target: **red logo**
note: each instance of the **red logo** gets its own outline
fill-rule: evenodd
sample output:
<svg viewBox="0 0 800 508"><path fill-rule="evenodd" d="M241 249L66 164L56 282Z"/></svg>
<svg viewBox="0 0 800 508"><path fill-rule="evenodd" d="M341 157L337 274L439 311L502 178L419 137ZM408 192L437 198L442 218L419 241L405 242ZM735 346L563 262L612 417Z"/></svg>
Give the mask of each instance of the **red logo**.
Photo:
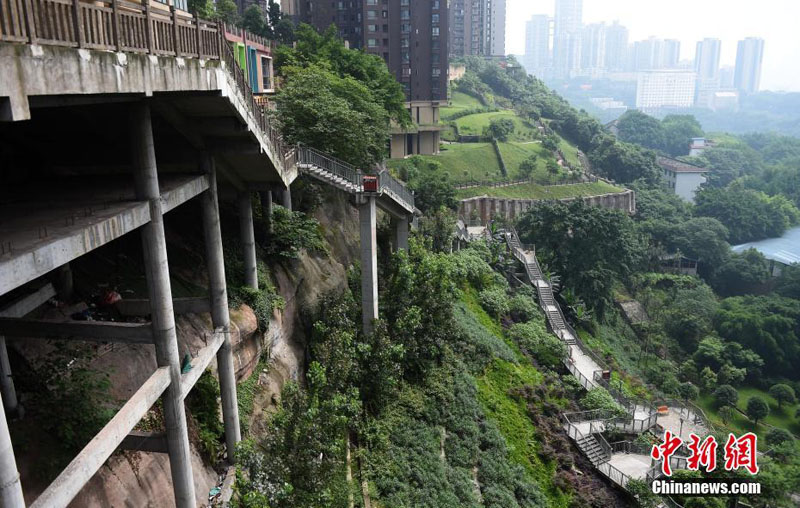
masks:
<svg viewBox="0 0 800 508"><path fill-rule="evenodd" d="M730 433L724 448L724 468L729 471L745 468L750 474L754 475L758 473L759 469L757 462L757 437L753 432L742 435L739 439ZM702 440L693 432L690 436L690 441L686 442L690 455L687 459L687 469L694 471L700 470L701 466L707 473L716 470L716 456L718 445L714 436L709 436ZM652 447L651 456L654 460L662 460L661 468L664 475L672 476L672 465L669 461L683 443L679 437L674 435L669 431L665 431L663 442Z"/></svg>

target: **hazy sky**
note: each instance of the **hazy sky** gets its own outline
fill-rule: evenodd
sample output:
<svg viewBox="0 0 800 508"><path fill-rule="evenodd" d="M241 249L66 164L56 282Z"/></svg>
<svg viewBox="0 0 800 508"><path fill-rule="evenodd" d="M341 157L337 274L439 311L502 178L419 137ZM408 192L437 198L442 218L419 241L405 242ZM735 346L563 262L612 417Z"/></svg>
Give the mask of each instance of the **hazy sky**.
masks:
<svg viewBox="0 0 800 508"><path fill-rule="evenodd" d="M737 41L749 36L760 37L766 40L761 89L800 91L800 0L583 0L584 23L618 20L630 30L631 41L645 39L651 35L661 38L681 39L681 59L694 59L695 43L707 36L722 39L721 65L734 65ZM514 54L524 54L525 23L533 13L553 15L555 0L508 0L507 37L507 52Z"/></svg>

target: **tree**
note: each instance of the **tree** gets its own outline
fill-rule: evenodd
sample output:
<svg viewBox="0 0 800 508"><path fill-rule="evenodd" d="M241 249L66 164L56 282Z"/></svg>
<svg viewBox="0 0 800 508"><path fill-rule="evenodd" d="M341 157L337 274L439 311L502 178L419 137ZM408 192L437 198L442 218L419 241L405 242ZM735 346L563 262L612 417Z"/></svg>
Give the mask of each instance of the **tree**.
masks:
<svg viewBox="0 0 800 508"><path fill-rule="evenodd" d="M213 1L214 0L188 0L187 5L189 11L202 19L209 20L214 19L217 15L217 10Z"/></svg>
<svg viewBox="0 0 800 508"><path fill-rule="evenodd" d="M657 119L639 111L635 110L629 110L619 118L617 125L619 132L619 138L623 141L630 143L634 143L646 148L657 150L662 150L665 145L665 132L661 122Z"/></svg>
<svg viewBox="0 0 800 508"><path fill-rule="evenodd" d="M289 69L313 66L323 68L341 78L351 78L362 84L369 92L369 99L377 102L382 106L389 118L404 126L410 124L410 115L406 107L406 98L402 86L388 69L382 57L346 48L335 27L331 27L321 34L310 25L300 24L291 36L297 42L293 46L285 45L279 46L275 52L275 70L281 76L286 77ZM331 143L343 143L347 140L333 138ZM281 23L290 21L284 17ZM368 130L368 126L362 126L362 130Z"/></svg>
<svg viewBox="0 0 800 508"><path fill-rule="evenodd" d="M706 391L711 391L717 383L717 376L709 367L705 367L700 373L700 377L701 383Z"/></svg>
<svg viewBox="0 0 800 508"><path fill-rule="evenodd" d="M554 272L562 274L564 286L573 288L579 296L600 314L612 305L612 288L617 280L626 280L644 261L644 246L631 219L620 212L586 205L580 199L568 204L553 202L539 204L528 211L519 221L518 229L523 241L537 245L537 253L542 261Z"/></svg>
<svg viewBox="0 0 800 508"><path fill-rule="evenodd" d="M549 151L554 152L558 150L558 139L552 135L547 135L542 141L542 146Z"/></svg>
<svg viewBox="0 0 800 508"><path fill-rule="evenodd" d="M731 406L727 405L722 407L717 411L724 424L727 425L733 418L736 412Z"/></svg>
<svg viewBox="0 0 800 508"><path fill-rule="evenodd" d="M233 0L218 0L216 3L216 12L220 19L226 23L226 24L235 25L239 23L239 19L238 8L236 4Z"/></svg>
<svg viewBox="0 0 800 508"><path fill-rule="evenodd" d="M487 128L487 136L502 142L506 142L513 133L515 129L515 124L510 118L500 118L498 119L492 119L489 126Z"/></svg>
<svg viewBox="0 0 800 508"><path fill-rule="evenodd" d="M663 150L673 157L684 156L689 154L689 146L692 138L703 136L702 127L693 115L668 115L661 121L664 135L664 141Z"/></svg>
<svg viewBox="0 0 800 508"><path fill-rule="evenodd" d="M249 32L253 34L265 37L268 36L268 25L264 13L259 5L255 4L251 4L244 12L242 19L242 27Z"/></svg>
<svg viewBox="0 0 800 508"><path fill-rule="evenodd" d="M459 205L456 199L455 189L450 181L450 174L441 170L441 164L437 161L429 161L417 156L408 159L407 163L411 165L411 171L407 171L406 178L410 189L415 192L415 205L425 214L431 213L443 207L455 211Z"/></svg>
<svg viewBox="0 0 800 508"><path fill-rule="evenodd" d="M532 154L527 158L520 164L519 169L520 176L524 178L531 178L537 167L537 162L538 158L536 154Z"/></svg>
<svg viewBox="0 0 800 508"><path fill-rule="evenodd" d="M759 420L766 418L770 413L769 406L763 398L754 395L753 397L749 398L747 403L746 412L747 416L754 422L754 426L757 428Z"/></svg>
<svg viewBox="0 0 800 508"><path fill-rule="evenodd" d="M727 362L718 372L718 381L727 384L737 386L743 382L747 373L746 369L742 368L737 368Z"/></svg>
<svg viewBox="0 0 800 508"><path fill-rule="evenodd" d="M756 250L752 248L740 253L731 253L730 257L720 266L715 270L712 280L712 285L721 296L735 296L749 293L753 294L758 292L763 284L770 280L771 276L768 262L764 256Z"/></svg>
<svg viewBox="0 0 800 508"><path fill-rule="evenodd" d="M785 429L781 428L773 428L768 431L765 437L766 437L767 444L774 447L779 446L787 442L794 441L791 433Z"/></svg>
<svg viewBox="0 0 800 508"><path fill-rule="evenodd" d="M793 388L786 384L775 384L769 389L769 394L778 401L778 408L781 409L783 403L794 404L797 400L795 392Z"/></svg>
<svg viewBox="0 0 800 508"><path fill-rule="evenodd" d="M734 408L738 402L739 397L739 393L733 386L727 385L721 385L712 393L716 407L720 408L727 406Z"/></svg>
<svg viewBox="0 0 800 508"><path fill-rule="evenodd" d="M290 143L304 143L326 152L366 170L384 158L389 130L388 116L378 99L366 85L349 76L341 77L321 67L313 65L303 68L285 69L287 80L277 97L278 113L286 140Z"/></svg>
<svg viewBox="0 0 800 508"><path fill-rule="evenodd" d="M553 160L549 160L546 165L546 169L547 169L549 175L554 178L554 177L558 175L560 171L560 167L557 162Z"/></svg>
<svg viewBox="0 0 800 508"><path fill-rule="evenodd" d="M632 144L620 142L610 136L605 136L598 143L597 147L589 153L589 158L592 165L601 175L622 183L629 183L640 179L650 185L656 185L661 181L662 169L656 164L655 153Z"/></svg>
<svg viewBox="0 0 800 508"><path fill-rule="evenodd" d="M695 400L699 395L699 389L695 385L690 382L683 382L679 388L679 392L684 401Z"/></svg>

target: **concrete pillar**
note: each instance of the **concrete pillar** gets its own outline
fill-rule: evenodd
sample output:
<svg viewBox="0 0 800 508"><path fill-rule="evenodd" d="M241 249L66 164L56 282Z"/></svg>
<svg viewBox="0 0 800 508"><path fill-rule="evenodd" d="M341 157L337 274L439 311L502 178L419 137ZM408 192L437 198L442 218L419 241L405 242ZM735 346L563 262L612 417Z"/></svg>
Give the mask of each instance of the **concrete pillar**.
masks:
<svg viewBox="0 0 800 508"><path fill-rule="evenodd" d="M260 192L262 211L267 217L269 233L273 233L273 222L272 218L273 212L273 201L272 190Z"/></svg>
<svg viewBox="0 0 800 508"><path fill-rule="evenodd" d="M403 218L398 218L392 217L391 223L393 239L392 243L396 251L401 250L408 250L409 221L407 217Z"/></svg>
<svg viewBox="0 0 800 508"><path fill-rule="evenodd" d="M237 198L239 211L240 233L240 241L243 254L244 270L244 281L245 285L254 289L258 289L258 278L256 260L256 253L251 194L248 192L240 192Z"/></svg>
<svg viewBox="0 0 800 508"><path fill-rule="evenodd" d="M207 267L208 271L212 321L215 328L223 328L226 332L224 341L217 353L217 360L228 459L232 464L235 460L235 450L237 443L241 440L235 374L230 333L230 322L224 264L224 257L219 212L215 169L213 157L205 153L201 161L204 169L209 178L209 189L202 196L203 219Z"/></svg>
<svg viewBox="0 0 800 508"><path fill-rule="evenodd" d="M364 334L370 334L373 330L373 321L378 318L378 289L377 256L376 213L376 202L374 196L364 197L364 201L359 206L361 257L362 321Z"/></svg>
<svg viewBox="0 0 800 508"><path fill-rule="evenodd" d="M2 399L5 410L9 415L17 416L21 409L18 403L9 360L6 341L4 336L0 335L0 391L2 394Z"/></svg>
<svg viewBox="0 0 800 508"><path fill-rule="evenodd" d="M25 504L21 484L7 422L4 411L0 410L0 506L4 508L24 508ZM2 408L2 403L0 403L0 409Z"/></svg>
<svg viewBox="0 0 800 508"><path fill-rule="evenodd" d="M149 104L142 102L133 105L131 117L132 130L131 134L133 166L137 199L148 201L152 220L141 228L146 275L150 303L157 364L161 367L168 367L170 372L170 384L163 396L163 407L175 501L177 508L187 508L196 506L195 490L193 482L189 439L181 388L180 361L174 315L162 210Z"/></svg>
<svg viewBox="0 0 800 508"><path fill-rule="evenodd" d="M69 263L63 265L56 270L57 277L56 278L56 286L60 299L67 302L72 299L74 287L72 271Z"/></svg>
<svg viewBox="0 0 800 508"><path fill-rule="evenodd" d="M291 188L288 185L284 190L283 188L281 194L282 200L282 206L288 210L292 210Z"/></svg>

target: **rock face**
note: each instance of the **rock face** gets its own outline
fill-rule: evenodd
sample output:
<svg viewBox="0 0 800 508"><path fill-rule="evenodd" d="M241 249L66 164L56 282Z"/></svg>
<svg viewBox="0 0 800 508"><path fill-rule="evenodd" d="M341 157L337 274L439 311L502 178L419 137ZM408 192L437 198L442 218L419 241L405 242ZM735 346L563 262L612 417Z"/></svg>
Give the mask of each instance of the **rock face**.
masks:
<svg viewBox="0 0 800 508"><path fill-rule="evenodd" d="M285 301L284 310L274 313L267 330L260 333L255 315L247 305L231 310L233 351L238 382L252 375L263 353L269 353L269 369L259 377L259 388L255 401L250 434L260 435L264 428L264 412L274 407L287 380L301 381L305 371L306 329L310 326L309 315L319 297L330 291L343 290L347 283L347 268L358 256L358 214L342 195L333 194L314 215L322 224L329 246L330 254L304 253L296 260L290 260L271 268L276 288ZM70 506L77 507L139 506L165 507L174 506L168 455L127 451L115 454L101 469ZM134 350L113 350L99 359L97 366L111 372L115 396L125 398L135 391L153 370L155 363L152 348L139 347ZM187 350L193 355L204 346L204 335L211 327L210 314L179 316L177 323L181 354ZM208 491L218 483L218 474L204 462L193 445L193 467L198 507L207 505ZM216 370L215 361L211 367Z"/></svg>

